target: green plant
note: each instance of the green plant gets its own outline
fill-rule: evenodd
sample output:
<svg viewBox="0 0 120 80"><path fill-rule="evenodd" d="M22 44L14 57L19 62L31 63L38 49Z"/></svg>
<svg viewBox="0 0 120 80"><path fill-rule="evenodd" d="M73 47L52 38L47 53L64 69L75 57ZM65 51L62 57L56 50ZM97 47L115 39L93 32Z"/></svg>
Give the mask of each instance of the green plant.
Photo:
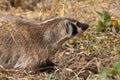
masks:
<svg viewBox="0 0 120 80"><path fill-rule="evenodd" d="M112 30L112 32L119 32L120 30L120 25L119 25L117 20L115 20L111 19L111 18L110 14L106 11L103 11L102 13L98 11L96 11L101 17L102 19L98 21L98 30L105 32L108 28L111 28Z"/></svg>
<svg viewBox="0 0 120 80"><path fill-rule="evenodd" d="M98 11L95 11L101 16L102 20L99 20L98 23L98 29L101 31L106 31L106 30L111 24L111 18L110 14L106 11L103 11L102 13Z"/></svg>
<svg viewBox="0 0 120 80"><path fill-rule="evenodd" d="M118 59L114 61L114 69L109 70L111 69L106 70L108 69L106 69L102 71L100 72L102 73L98 74L98 76L99 80L109 80L110 76L111 78L115 78L115 80L120 80L120 51L119 49L118 54L119 58Z"/></svg>
<svg viewBox="0 0 120 80"><path fill-rule="evenodd" d="M55 73L48 75L46 78L46 80L61 80L59 75L56 73Z"/></svg>

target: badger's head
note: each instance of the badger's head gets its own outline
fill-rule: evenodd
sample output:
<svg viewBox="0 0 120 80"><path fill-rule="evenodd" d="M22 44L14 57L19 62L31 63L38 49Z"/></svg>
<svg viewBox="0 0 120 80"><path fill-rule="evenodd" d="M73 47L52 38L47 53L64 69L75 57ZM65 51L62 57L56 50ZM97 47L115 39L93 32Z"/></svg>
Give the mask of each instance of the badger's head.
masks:
<svg viewBox="0 0 120 80"><path fill-rule="evenodd" d="M56 48L59 47L66 41L75 36L80 35L89 27L89 25L85 23L82 23L76 20L69 18L63 18L60 22L59 20L59 25L58 23L57 28L55 28L57 30L54 31L56 34L56 41L53 42L56 42L52 45ZM54 30L54 28L52 29ZM57 23L57 20L56 21Z"/></svg>
<svg viewBox="0 0 120 80"><path fill-rule="evenodd" d="M79 22L79 21L73 19L67 18L66 18L64 22L65 23L66 33L67 33L69 38L73 37L77 35L81 35L89 26L88 24Z"/></svg>
<svg viewBox="0 0 120 80"><path fill-rule="evenodd" d="M51 21L52 25L49 25L53 27L51 29L50 26L48 32L51 32L49 34L47 33L49 36L49 40L47 39L49 41L50 41L51 44L47 46L47 51L51 53L52 53L52 57L62 45L64 42L70 39L75 36L80 35L90 26L88 24L82 23L76 20L69 18L54 18L56 19L53 19L53 21ZM50 58L50 55L49 56Z"/></svg>
<svg viewBox="0 0 120 80"><path fill-rule="evenodd" d="M59 21L58 29L57 27L60 37L58 38L60 38L58 42L61 44L65 42L67 40L74 37L74 36L78 36L82 34L89 26L88 24L84 23L82 23L74 19L68 18L64 18L63 21L62 19L60 23Z"/></svg>

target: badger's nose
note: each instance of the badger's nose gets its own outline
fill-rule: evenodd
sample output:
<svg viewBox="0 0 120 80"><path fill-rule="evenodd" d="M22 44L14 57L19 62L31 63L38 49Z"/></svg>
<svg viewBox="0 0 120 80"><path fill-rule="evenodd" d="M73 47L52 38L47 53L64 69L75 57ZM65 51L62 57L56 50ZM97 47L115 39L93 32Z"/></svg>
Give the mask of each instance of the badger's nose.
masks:
<svg viewBox="0 0 120 80"><path fill-rule="evenodd" d="M88 24L77 22L77 24L76 25L83 30L85 30L90 26Z"/></svg>

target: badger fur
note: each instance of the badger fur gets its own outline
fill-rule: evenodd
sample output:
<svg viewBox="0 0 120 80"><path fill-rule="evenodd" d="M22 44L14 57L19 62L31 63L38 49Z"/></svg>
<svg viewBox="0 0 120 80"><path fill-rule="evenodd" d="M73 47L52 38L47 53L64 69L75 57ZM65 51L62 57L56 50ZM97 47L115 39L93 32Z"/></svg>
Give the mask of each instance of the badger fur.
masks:
<svg viewBox="0 0 120 80"><path fill-rule="evenodd" d="M0 65L6 68L11 69L19 69L34 70L32 71L38 70L42 67L43 63L46 63L47 65L47 61L50 61L50 58L54 56L56 52L60 49L63 43L68 40L77 35L81 35L88 27L88 25L84 23L82 23L76 20L69 18L55 17L38 23L31 21L26 20L18 17L4 15L0 14Z"/></svg>

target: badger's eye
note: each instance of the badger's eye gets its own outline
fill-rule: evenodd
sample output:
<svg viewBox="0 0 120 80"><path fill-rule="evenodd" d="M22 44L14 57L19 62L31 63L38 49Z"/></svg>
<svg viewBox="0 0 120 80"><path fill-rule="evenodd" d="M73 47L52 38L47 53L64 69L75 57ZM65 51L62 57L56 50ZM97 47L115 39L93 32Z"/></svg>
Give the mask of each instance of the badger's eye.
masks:
<svg viewBox="0 0 120 80"><path fill-rule="evenodd" d="M71 35L76 35L78 33L77 28L74 24L70 23L67 23L66 26L66 32Z"/></svg>
<svg viewBox="0 0 120 80"><path fill-rule="evenodd" d="M78 22L75 24L79 27L81 27L83 25L79 22Z"/></svg>
<svg viewBox="0 0 120 80"><path fill-rule="evenodd" d="M78 33L78 29L75 23L73 22L71 22L67 20L65 22L66 32L69 36L70 37L74 36L75 35Z"/></svg>

